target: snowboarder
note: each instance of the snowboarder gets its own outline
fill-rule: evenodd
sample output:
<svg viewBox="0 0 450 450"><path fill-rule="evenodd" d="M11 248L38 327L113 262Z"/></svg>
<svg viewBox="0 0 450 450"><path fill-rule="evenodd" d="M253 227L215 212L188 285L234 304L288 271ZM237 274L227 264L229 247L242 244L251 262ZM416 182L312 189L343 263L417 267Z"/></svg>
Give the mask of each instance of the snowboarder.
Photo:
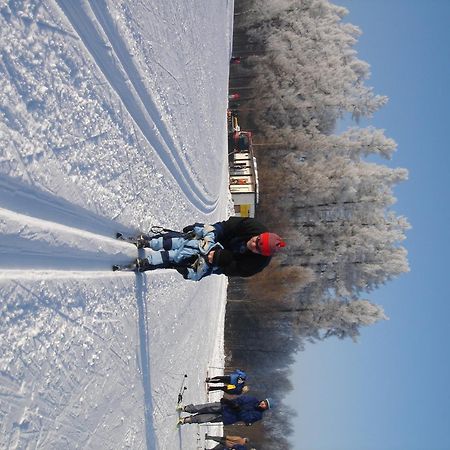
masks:
<svg viewBox="0 0 450 450"><path fill-rule="evenodd" d="M247 376L245 372L237 368L235 371L227 375L217 376L210 378L208 378L204 381L207 383L223 383L223 386L209 386L207 391L216 391L221 390L227 394L236 395L240 395L248 391L248 388L244 390L245 385Z"/></svg>
<svg viewBox="0 0 450 450"><path fill-rule="evenodd" d="M224 450L228 449L235 450L246 450L249 448L245 445L249 442L249 439L244 437L230 435L226 435L222 437L220 436L211 436L205 433L205 440L211 440L219 443L210 450ZM253 448L249 450L254 450Z"/></svg>
<svg viewBox="0 0 450 450"><path fill-rule="evenodd" d="M234 399L229 399L223 398L218 402L195 405L191 404L184 407L182 411L193 414L179 419L178 425L197 423L205 423L209 422L214 423L221 422L225 425L242 424L249 426L263 418L263 413L270 408L272 404L272 400L268 398L262 400L249 396L243 395Z"/></svg>

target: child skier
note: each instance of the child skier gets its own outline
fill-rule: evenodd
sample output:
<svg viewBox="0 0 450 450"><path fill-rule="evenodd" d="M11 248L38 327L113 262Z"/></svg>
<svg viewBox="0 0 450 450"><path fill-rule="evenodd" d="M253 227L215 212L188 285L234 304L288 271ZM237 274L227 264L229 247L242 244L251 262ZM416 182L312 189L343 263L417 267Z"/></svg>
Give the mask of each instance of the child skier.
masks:
<svg viewBox="0 0 450 450"><path fill-rule="evenodd" d="M186 279L197 281L206 276L215 273L221 273L221 268L227 266L232 260L232 253L224 249L221 244L215 242L214 228L210 225L194 227L189 233L178 233L174 232L163 234L153 237L142 235L135 241L138 248L146 248L146 258L137 258L135 262L126 267L130 269L134 269L140 272L162 268L175 268ZM119 270L120 266L113 266L113 270Z"/></svg>

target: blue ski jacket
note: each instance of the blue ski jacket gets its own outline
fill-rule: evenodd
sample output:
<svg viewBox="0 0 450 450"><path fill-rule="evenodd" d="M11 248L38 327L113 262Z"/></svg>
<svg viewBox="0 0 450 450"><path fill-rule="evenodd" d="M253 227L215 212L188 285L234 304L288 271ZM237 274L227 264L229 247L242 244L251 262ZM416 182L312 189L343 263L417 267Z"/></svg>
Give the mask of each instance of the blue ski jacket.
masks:
<svg viewBox="0 0 450 450"><path fill-rule="evenodd" d="M260 400L255 397L243 395L232 400L226 399L221 399L222 407L223 425L230 425L241 421L250 426L253 423L262 419L264 410L259 409Z"/></svg>
<svg viewBox="0 0 450 450"><path fill-rule="evenodd" d="M221 273L220 268L208 263L208 253L219 248L223 250L223 246L215 241L215 237L214 228L210 225L196 226L185 235L176 236L162 235L151 239L149 247L156 252L150 255L152 265L162 267L174 267L182 274L185 279L197 281L204 277L213 273Z"/></svg>
<svg viewBox="0 0 450 450"><path fill-rule="evenodd" d="M230 384L232 384L237 386L240 384L245 384L246 378L247 376L245 372L239 369L236 369L235 371L230 374Z"/></svg>
<svg viewBox="0 0 450 450"><path fill-rule="evenodd" d="M204 277L214 273L220 274L221 272L220 268L212 265L207 262L207 256L210 251L219 248L224 248L221 244L215 242L215 235L213 227L210 225L196 226L193 230L195 238L186 242L185 246L181 247L175 260L177 262L194 255L199 255L193 266L187 269L186 279L197 281Z"/></svg>

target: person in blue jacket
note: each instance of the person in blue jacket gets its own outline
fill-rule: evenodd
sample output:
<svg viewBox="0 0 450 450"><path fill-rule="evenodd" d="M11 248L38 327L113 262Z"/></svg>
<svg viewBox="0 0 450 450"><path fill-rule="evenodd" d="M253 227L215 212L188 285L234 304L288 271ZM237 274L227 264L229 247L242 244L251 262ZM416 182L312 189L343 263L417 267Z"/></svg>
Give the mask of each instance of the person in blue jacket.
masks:
<svg viewBox="0 0 450 450"><path fill-rule="evenodd" d="M218 402L196 405L191 404L184 407L182 411L192 414L191 416L187 416L179 419L178 425L197 423L205 423L210 422L212 423L221 422L225 425L242 424L249 426L263 418L263 413L271 407L271 398L261 400L251 396L243 395L234 399L229 399L223 398Z"/></svg>
<svg viewBox="0 0 450 450"><path fill-rule="evenodd" d="M245 372L237 368L235 371L227 375L216 376L205 380L206 383L223 383L223 386L209 386L207 391L216 391L221 390L227 394L236 395L240 395L243 393L243 389L245 385L247 376Z"/></svg>
<svg viewBox="0 0 450 450"><path fill-rule="evenodd" d="M214 273L222 273L223 268L229 264L232 258L231 252L226 251L221 244L215 241L215 229L210 225L196 226L188 233L177 235L166 234L162 236L146 239L141 238L138 247L143 248L149 248L146 252L146 258L137 258L136 263L137 270L140 272L162 268L174 268L182 274L184 278L194 281L198 281L204 277Z"/></svg>

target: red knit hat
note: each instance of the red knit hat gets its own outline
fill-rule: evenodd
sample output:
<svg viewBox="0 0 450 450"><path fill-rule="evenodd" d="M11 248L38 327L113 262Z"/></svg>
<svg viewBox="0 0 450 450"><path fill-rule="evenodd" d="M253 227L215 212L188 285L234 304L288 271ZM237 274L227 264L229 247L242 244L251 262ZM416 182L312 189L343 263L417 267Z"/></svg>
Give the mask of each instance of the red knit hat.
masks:
<svg viewBox="0 0 450 450"><path fill-rule="evenodd" d="M258 235L257 246L259 253L265 256L270 256L277 252L282 248L286 246L285 242L283 241L281 237L274 233L265 232Z"/></svg>

